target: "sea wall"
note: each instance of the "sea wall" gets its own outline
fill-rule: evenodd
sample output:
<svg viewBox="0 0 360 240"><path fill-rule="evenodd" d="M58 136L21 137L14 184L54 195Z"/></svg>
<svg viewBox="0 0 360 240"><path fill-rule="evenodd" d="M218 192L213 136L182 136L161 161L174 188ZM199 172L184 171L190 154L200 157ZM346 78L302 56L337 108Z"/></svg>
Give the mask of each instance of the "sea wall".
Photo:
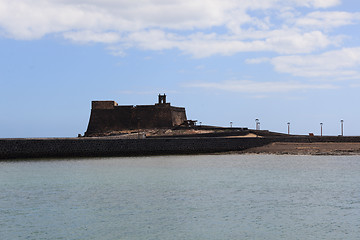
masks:
<svg viewBox="0 0 360 240"><path fill-rule="evenodd" d="M206 153L233 151L241 151L253 147L262 146L270 143L272 140L265 138L180 138L158 139L122 139L100 138L66 138L62 139L0 139L0 159L33 158L80 157L124 156L149 155L189 154Z"/></svg>
<svg viewBox="0 0 360 240"><path fill-rule="evenodd" d="M360 137L310 137L306 136L294 137L271 137L245 138L237 137L233 138L215 137L193 138L164 138L142 139L97 138L65 138L53 139L49 138L45 139L0 139L0 159L42 158L82 157L130 156L147 155L191 154L236 151L242 151L251 148L263 146L273 142L306 143L331 142L351 143L360 142Z"/></svg>

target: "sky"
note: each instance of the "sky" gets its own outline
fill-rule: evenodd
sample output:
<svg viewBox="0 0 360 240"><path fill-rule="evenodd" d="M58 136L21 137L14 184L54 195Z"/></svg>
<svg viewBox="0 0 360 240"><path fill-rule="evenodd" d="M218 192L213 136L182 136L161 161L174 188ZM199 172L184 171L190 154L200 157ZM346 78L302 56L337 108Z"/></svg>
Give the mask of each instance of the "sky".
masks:
<svg viewBox="0 0 360 240"><path fill-rule="evenodd" d="M151 105L158 101L156 95L166 93L168 102L174 106L185 107L188 119L197 120L204 125L229 126L255 128L255 119L259 119L261 129L286 133L289 121L291 134L320 134L320 123L323 123L323 135L337 135L341 134L340 121L344 119L344 135L360 135L360 112L358 106L360 98L360 1L356 0L0 0L0 138L47 137L74 137L86 131L93 100L114 100L120 105Z"/></svg>

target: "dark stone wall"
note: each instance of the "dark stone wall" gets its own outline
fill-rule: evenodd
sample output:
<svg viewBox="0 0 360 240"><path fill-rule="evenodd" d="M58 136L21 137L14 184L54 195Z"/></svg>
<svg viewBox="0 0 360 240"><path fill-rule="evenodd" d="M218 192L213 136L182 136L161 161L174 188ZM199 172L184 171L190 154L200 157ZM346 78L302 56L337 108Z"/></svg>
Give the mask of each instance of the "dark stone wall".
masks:
<svg viewBox="0 0 360 240"><path fill-rule="evenodd" d="M142 129L163 128L171 128L172 126L171 109L170 105L157 105L153 106L137 106L134 110L134 114L133 118L139 122L139 123L136 128Z"/></svg>
<svg viewBox="0 0 360 240"><path fill-rule="evenodd" d="M173 126L178 126L182 124L186 119L187 121L186 113L184 108L172 107L171 111L172 125Z"/></svg>
<svg viewBox="0 0 360 240"><path fill-rule="evenodd" d="M214 153L212 152L240 151L252 147L261 146L269 143L270 140L263 138L190 138L188 139L184 138L180 139L176 138L170 139L121 139L99 138L74 138L72 139L14 139L0 140L0 159L33 158L49 158L72 157L93 157L116 156L156 155L183 154Z"/></svg>
<svg viewBox="0 0 360 240"><path fill-rule="evenodd" d="M151 139L124 139L102 138L79 138L57 139L0 139L0 159L43 158L81 157L129 156L147 155L193 154L235 151L241 151L246 149L265 145L274 142L360 142L360 137L286 137L248 138L210 138L173 138Z"/></svg>
<svg viewBox="0 0 360 240"><path fill-rule="evenodd" d="M145 105L135 106L114 106L113 108L109 108L109 104L107 104L105 109L101 109L96 104L96 108L92 108L88 126L85 136L91 136L113 131L130 130L142 129L161 128L171 128L182 123L186 120L186 114L184 108L173 107L168 104Z"/></svg>
<svg viewBox="0 0 360 240"><path fill-rule="evenodd" d="M119 105L114 101L92 101L92 109L112 109L116 106Z"/></svg>
<svg viewBox="0 0 360 240"><path fill-rule="evenodd" d="M126 129L130 129L133 125L132 119L133 111L133 106L122 106L121 108L107 109L92 109L88 126L88 128L85 134L89 135L97 133L102 133L112 131L116 131Z"/></svg>

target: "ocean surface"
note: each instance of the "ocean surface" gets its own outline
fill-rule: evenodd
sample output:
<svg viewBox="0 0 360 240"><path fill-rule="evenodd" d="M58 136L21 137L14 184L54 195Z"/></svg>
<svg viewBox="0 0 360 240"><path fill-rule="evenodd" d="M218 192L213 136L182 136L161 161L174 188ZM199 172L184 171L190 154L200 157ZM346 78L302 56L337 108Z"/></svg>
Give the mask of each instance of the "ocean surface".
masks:
<svg viewBox="0 0 360 240"><path fill-rule="evenodd" d="M286 156L264 155L200 155L196 156L175 156L120 158L106 158L0 162L0 240L29 239L121 239L125 240L160 239L301 239L360 239L360 156Z"/></svg>

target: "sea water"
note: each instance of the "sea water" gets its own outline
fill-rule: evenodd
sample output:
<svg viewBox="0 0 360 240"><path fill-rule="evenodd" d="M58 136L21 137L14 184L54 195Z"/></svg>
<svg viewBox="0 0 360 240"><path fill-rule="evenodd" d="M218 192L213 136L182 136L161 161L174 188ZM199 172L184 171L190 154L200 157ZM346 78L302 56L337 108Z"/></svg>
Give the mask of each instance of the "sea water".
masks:
<svg viewBox="0 0 360 240"><path fill-rule="evenodd" d="M196 156L174 156L123 158L59 159L33 161L0 162L0 239L122 239L126 240L157 239L261 239L360 239L360 156L286 156L264 155L198 155Z"/></svg>

